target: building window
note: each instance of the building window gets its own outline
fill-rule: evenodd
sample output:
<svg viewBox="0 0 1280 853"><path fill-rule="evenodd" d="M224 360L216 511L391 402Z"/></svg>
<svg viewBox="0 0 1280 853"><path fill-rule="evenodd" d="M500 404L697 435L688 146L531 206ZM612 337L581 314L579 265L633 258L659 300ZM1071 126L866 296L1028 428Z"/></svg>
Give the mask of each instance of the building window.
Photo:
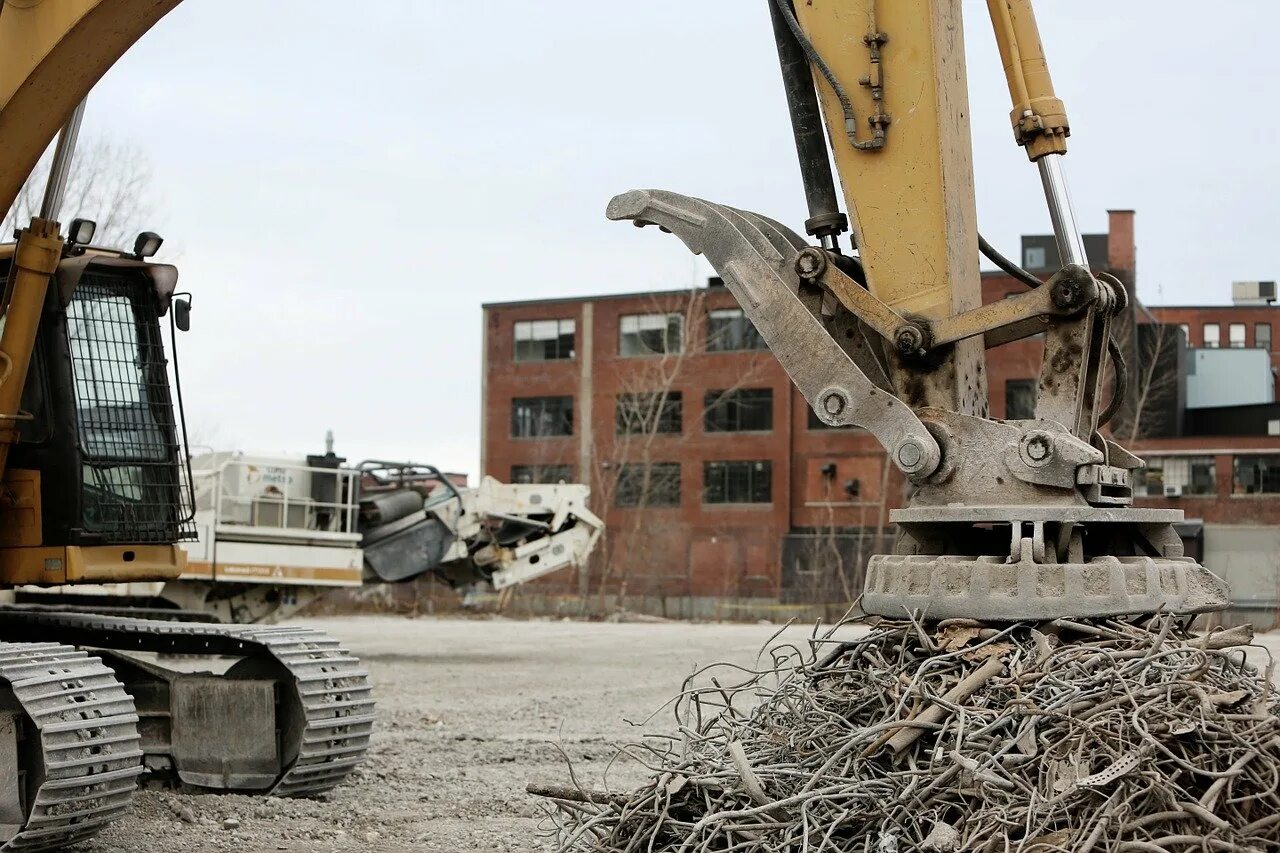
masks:
<svg viewBox="0 0 1280 853"><path fill-rule="evenodd" d="M1027 420L1034 419L1037 389L1037 379L1012 379L1006 381L1005 396L1005 420Z"/></svg>
<svg viewBox="0 0 1280 853"><path fill-rule="evenodd" d="M740 308L710 310L708 314L706 350L710 352L718 352L767 349L767 346L754 325Z"/></svg>
<svg viewBox="0 0 1280 853"><path fill-rule="evenodd" d="M1242 323L1231 323L1228 328L1229 336L1229 348L1245 348L1246 344L1246 325Z"/></svg>
<svg viewBox="0 0 1280 853"><path fill-rule="evenodd" d="M1205 323L1203 326L1203 347L1208 348L1218 348L1220 345L1220 327L1218 323Z"/></svg>
<svg viewBox="0 0 1280 853"><path fill-rule="evenodd" d="M1135 472L1134 494L1154 497L1192 495L1213 495L1217 492L1215 458L1211 456L1189 456L1185 457L1149 457L1146 461L1146 468Z"/></svg>
<svg viewBox="0 0 1280 853"><path fill-rule="evenodd" d="M704 463L704 482L703 503L712 504L770 503L772 499L771 492L771 461L725 461Z"/></svg>
<svg viewBox="0 0 1280 853"><path fill-rule="evenodd" d="M1029 270L1045 270L1047 265L1046 256L1046 251L1044 247L1024 247L1023 267Z"/></svg>
<svg viewBox="0 0 1280 853"><path fill-rule="evenodd" d="M706 392L704 399L704 429L708 432L768 431L772 429L772 389L737 389L733 390L714 390Z"/></svg>
<svg viewBox="0 0 1280 853"><path fill-rule="evenodd" d="M1179 324L1178 327L1183 334L1185 342L1189 347L1191 343L1190 328L1189 324Z"/></svg>
<svg viewBox="0 0 1280 853"><path fill-rule="evenodd" d="M521 362L537 362L570 359L574 358L575 336L575 321L571 319L554 320L520 321L514 322L514 360Z"/></svg>
<svg viewBox="0 0 1280 853"><path fill-rule="evenodd" d="M860 428L853 425L832 426L822 421L812 407L808 407L808 415L807 428L812 431L821 430L854 430Z"/></svg>
<svg viewBox="0 0 1280 853"><path fill-rule="evenodd" d="M550 464L548 465L513 465L511 469L511 483L520 484L554 484L572 482L572 466L565 464Z"/></svg>
<svg viewBox="0 0 1280 853"><path fill-rule="evenodd" d="M677 392L652 392L619 394L616 403L616 431L618 435L639 434L646 435L658 433L677 434L682 431L682 393Z"/></svg>
<svg viewBox="0 0 1280 853"><path fill-rule="evenodd" d="M1280 455L1244 455L1234 457L1234 482L1233 493L1238 494L1280 494Z"/></svg>
<svg viewBox="0 0 1280 853"><path fill-rule="evenodd" d="M512 406L512 436L518 438L558 436L572 436L573 412L573 398L569 396L552 396L548 397L514 398Z"/></svg>
<svg viewBox="0 0 1280 853"><path fill-rule="evenodd" d="M1254 346L1257 348L1261 348L1269 352L1271 351L1271 323L1256 323L1254 327L1254 337L1255 341Z"/></svg>
<svg viewBox="0 0 1280 853"><path fill-rule="evenodd" d="M680 463L662 462L649 464L624 464L619 469L614 502L617 507L628 508L642 507L679 506L681 493Z"/></svg>
<svg viewBox="0 0 1280 853"><path fill-rule="evenodd" d="M626 315L620 316L620 331L619 352L620 356L641 356L680 353L683 349L683 315L678 313L656 313L654 314Z"/></svg>

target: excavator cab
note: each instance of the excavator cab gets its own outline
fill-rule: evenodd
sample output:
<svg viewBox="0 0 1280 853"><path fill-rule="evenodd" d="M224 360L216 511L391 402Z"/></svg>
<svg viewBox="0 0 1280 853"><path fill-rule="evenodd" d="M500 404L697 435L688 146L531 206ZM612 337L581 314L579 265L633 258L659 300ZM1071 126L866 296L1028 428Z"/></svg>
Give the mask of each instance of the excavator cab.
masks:
<svg viewBox="0 0 1280 853"><path fill-rule="evenodd" d="M51 584L169 579L181 573L184 558L175 543L195 537L189 476L181 441L181 401L171 395L162 325L170 308L177 277L177 268L120 252L68 244L47 291L22 396L18 422L19 440L10 451L0 500L12 511L0 512L0 584ZM8 281L14 246L0 246L0 275Z"/></svg>

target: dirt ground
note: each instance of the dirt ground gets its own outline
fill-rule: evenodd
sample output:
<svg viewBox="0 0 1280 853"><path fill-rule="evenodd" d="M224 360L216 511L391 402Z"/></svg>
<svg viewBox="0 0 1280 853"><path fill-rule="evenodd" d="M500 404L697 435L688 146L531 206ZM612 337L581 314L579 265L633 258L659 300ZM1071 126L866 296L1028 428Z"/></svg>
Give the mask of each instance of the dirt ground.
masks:
<svg viewBox="0 0 1280 853"><path fill-rule="evenodd" d="M312 853L358 849L369 851L536 851L553 849L542 833L535 800L523 791L530 779L565 780L562 751L572 758L585 786L598 783L617 741L635 738L638 732L627 720L641 721L676 692L683 678L697 666L725 659L748 663L777 628L769 625L578 623L574 622L356 617L304 621L340 637L367 663L377 692L377 721L369 760L353 779L319 802L145 791L138 796L130 819L116 824L81 849L95 853L122 851L284 851ZM638 779L636 767L610 770L611 785L621 788ZM672 717L664 713L650 727L670 729ZM1280 633L1263 639L1280 656ZM808 629L792 629L789 639L801 640Z"/></svg>

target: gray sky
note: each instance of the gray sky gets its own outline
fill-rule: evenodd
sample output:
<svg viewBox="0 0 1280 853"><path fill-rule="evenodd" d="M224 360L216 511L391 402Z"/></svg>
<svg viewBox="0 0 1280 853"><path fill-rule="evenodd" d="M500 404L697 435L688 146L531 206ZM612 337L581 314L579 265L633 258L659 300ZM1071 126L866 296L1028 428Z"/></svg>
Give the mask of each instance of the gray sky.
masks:
<svg viewBox="0 0 1280 853"><path fill-rule="evenodd" d="M675 238L606 221L602 210L612 194L639 186L671 189L767 213L799 228L805 213L764 0L591 0L455 2L432 0L187 0L126 56L92 94L86 128L145 146L153 163L157 224L195 299L194 329L179 341L189 421L197 435L225 447L317 453L326 427L336 430L339 451L351 457L411 457L478 474L481 302L685 287L709 273ZM1271 106L1280 74L1280 52L1274 49L1280 6L1260 0L1218 2L1209 18L1190 0L1040 0L1039 17L1059 96L1066 101L1074 129L1068 166L1077 213L1086 232L1106 229L1106 208L1137 209L1140 293L1151 303L1228 302L1231 279L1276 278L1280 261L1273 231L1280 208ZM1019 234L1048 232L1036 171L1011 141L1006 90L982 0L965 0L980 229L998 246L1016 253Z"/></svg>

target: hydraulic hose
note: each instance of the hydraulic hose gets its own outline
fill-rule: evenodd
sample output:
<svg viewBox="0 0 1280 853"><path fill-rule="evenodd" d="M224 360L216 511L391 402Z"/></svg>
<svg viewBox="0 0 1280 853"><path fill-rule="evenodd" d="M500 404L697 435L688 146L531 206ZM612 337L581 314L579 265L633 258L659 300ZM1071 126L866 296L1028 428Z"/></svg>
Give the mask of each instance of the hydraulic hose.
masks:
<svg viewBox="0 0 1280 853"><path fill-rule="evenodd" d="M1042 284L1041 280L1007 258L997 250L979 233L978 242L980 252L1004 272L1032 289L1037 288Z"/></svg>

